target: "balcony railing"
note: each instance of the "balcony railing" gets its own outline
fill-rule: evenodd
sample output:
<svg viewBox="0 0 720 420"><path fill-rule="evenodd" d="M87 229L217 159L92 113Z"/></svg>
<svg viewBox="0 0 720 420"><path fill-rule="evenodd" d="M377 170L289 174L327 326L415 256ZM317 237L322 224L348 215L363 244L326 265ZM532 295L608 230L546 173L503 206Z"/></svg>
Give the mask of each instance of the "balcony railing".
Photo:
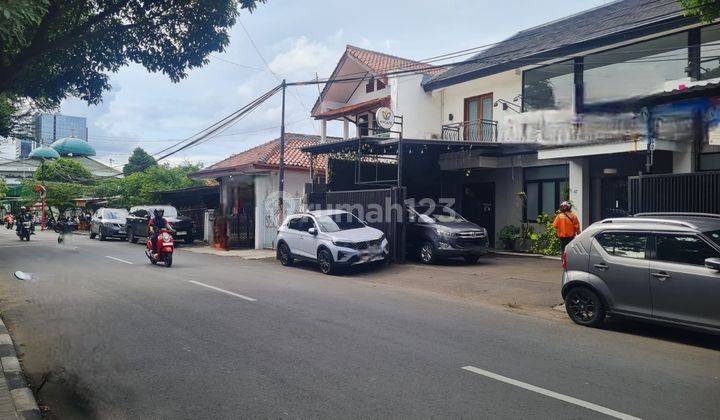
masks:
<svg viewBox="0 0 720 420"><path fill-rule="evenodd" d="M496 142L498 139L498 132L497 121L489 120L475 120L443 125L441 135L442 139L458 141L483 142Z"/></svg>

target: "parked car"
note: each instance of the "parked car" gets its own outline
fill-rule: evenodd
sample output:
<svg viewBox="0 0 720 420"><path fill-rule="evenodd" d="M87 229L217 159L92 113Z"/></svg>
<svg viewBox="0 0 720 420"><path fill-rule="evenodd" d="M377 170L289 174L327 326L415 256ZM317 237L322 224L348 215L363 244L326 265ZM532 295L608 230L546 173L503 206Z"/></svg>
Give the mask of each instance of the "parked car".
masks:
<svg viewBox="0 0 720 420"><path fill-rule="evenodd" d="M119 238L123 240L127 237L126 228L126 220L128 215L128 211L124 209L110 208L99 208L90 219L90 238L93 239L98 236L102 242L108 238Z"/></svg>
<svg viewBox="0 0 720 420"><path fill-rule="evenodd" d="M687 213L645 213L630 217L606 219L590 226L569 244L563 256L564 267L562 293L568 315L575 323L586 326L600 326L607 315L615 315L720 333L720 215L711 215Z"/></svg>
<svg viewBox="0 0 720 420"><path fill-rule="evenodd" d="M278 230L277 255L278 260L284 265L292 265L295 260L307 260L317 262L322 272L326 274L333 274L338 268L385 260L389 253L388 242L382 231L368 226L352 214L342 210L321 210L288 216Z"/></svg>
<svg viewBox="0 0 720 420"><path fill-rule="evenodd" d="M127 220L127 237L130 242L135 243L140 239L146 239L148 236L148 221L153 215L154 210L158 208L164 209L164 216L171 225L174 230L173 236L176 241L183 241L187 244L191 244L194 240L193 233L193 223L191 218L180 214L173 206L163 205L148 205L144 206L137 206L131 207Z"/></svg>
<svg viewBox="0 0 720 420"><path fill-rule="evenodd" d="M408 254L417 256L420 261L425 264L435 263L439 258L456 257L462 257L469 263L476 263L480 257L488 252L488 235L486 229L467 220L449 207L441 206L435 207L417 206L406 208L408 216L408 222L406 230L407 246Z"/></svg>

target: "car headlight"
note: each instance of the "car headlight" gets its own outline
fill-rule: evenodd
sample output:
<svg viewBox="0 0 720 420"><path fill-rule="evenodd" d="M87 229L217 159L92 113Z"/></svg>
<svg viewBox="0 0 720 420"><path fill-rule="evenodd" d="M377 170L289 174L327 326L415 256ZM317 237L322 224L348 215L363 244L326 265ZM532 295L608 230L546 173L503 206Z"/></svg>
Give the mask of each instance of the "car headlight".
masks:
<svg viewBox="0 0 720 420"><path fill-rule="evenodd" d="M334 244L339 247L352 248L356 247L355 246L355 244L350 242L344 241L333 241L333 245Z"/></svg>
<svg viewBox="0 0 720 420"><path fill-rule="evenodd" d="M442 239L448 239L453 237L457 235L448 229L443 227L434 227L434 229L438 236Z"/></svg>

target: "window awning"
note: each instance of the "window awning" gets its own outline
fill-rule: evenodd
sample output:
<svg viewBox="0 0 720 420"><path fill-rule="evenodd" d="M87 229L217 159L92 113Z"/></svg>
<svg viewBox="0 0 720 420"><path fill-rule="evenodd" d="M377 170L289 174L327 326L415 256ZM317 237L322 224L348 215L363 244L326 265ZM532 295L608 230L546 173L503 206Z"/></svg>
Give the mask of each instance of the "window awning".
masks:
<svg viewBox="0 0 720 420"><path fill-rule="evenodd" d="M366 101L330 110L314 115L315 119L322 119L327 120L332 119L336 119L343 116L352 116L386 106L386 107L390 107L390 96Z"/></svg>

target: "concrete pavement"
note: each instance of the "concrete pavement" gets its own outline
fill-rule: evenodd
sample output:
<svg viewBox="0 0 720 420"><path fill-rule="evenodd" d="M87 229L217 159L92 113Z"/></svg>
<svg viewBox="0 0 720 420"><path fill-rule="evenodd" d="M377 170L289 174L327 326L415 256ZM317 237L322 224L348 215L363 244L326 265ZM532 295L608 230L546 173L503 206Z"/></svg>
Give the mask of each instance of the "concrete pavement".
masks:
<svg viewBox="0 0 720 420"><path fill-rule="evenodd" d="M577 327L563 317L553 319L509 311L499 306L485 305L454 295L407 287L403 284L371 281L372 272L362 272L357 276L328 277L308 267L282 267L273 262L255 261L179 252L171 269L149 265L140 246L110 241L102 243L75 235L64 247L53 242L54 237L35 238L28 245L0 234L0 307L18 345L24 350L23 364L34 385L47 381L38 398L50 406L52 418L171 418L308 417L334 418L439 417L564 418L624 416L647 418L715 418L720 407L720 348L717 337L632 323L614 323L602 330ZM11 278L16 268L33 274L32 280L23 282ZM478 266L479 278L499 265ZM513 259L499 261L512 270Z"/></svg>

